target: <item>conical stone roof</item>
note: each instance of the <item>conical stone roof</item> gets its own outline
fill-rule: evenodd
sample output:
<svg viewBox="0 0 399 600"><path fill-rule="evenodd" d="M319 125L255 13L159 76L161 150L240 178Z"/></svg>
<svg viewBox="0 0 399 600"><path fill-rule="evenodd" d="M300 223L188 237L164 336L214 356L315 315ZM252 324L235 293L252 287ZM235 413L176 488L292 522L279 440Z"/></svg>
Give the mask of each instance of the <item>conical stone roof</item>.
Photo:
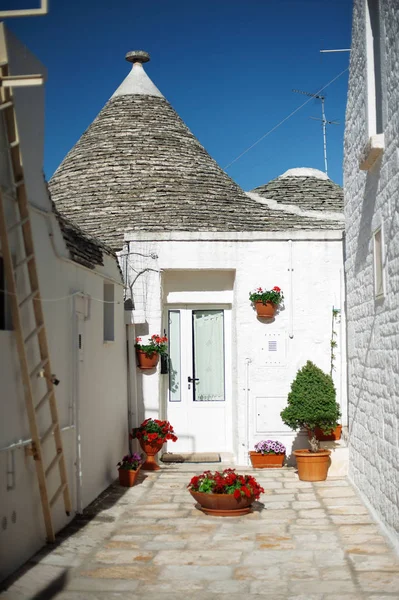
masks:
<svg viewBox="0 0 399 600"><path fill-rule="evenodd" d="M303 210L309 211L314 210L320 211L343 212L344 208L343 195L343 189L337 184L330 180L326 174L319 170L311 168L295 168L287 171L275 179L270 181L266 184L251 190L265 198L275 201L282 204L298 206Z"/></svg>
<svg viewBox="0 0 399 600"><path fill-rule="evenodd" d="M133 65L132 70L63 161L49 182L51 196L61 214L72 220L87 233L116 250L122 247L125 232L137 230L152 231L242 231L285 230L292 228L319 229L321 225L310 218L287 215L273 211L248 196L218 165L210 156L144 72L142 63L150 59L145 52L130 52L126 57Z"/></svg>

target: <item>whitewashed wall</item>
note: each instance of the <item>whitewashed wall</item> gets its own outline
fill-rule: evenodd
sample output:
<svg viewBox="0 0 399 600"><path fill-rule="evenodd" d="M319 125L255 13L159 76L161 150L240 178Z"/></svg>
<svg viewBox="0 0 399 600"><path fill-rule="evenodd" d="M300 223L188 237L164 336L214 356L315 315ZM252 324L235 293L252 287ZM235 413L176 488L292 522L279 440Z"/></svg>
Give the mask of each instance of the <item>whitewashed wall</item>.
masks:
<svg viewBox="0 0 399 600"><path fill-rule="evenodd" d="M269 437L282 440L290 451L296 435L282 424L279 414L285 404L290 385L297 371L310 359L328 373L330 368L331 307L343 308L343 260L341 232L293 232L290 243L287 234L180 234L132 234L136 241L130 244L131 260L136 273L148 268L137 281L134 315L139 333L158 333L167 327L162 317L162 302L168 299L174 302L219 303L232 303L232 360L233 386L232 429L230 433L230 450L239 464L247 464L247 452L257 441ZM157 372L151 375L138 373L139 412L138 420L150 416L165 415L166 403L164 391L167 376L161 375ZM190 294L183 291L172 293L161 289L161 282L170 271L177 270L172 277L176 281L193 280L197 269L219 271L221 277L225 269L233 271L234 285L232 290L216 291L209 277L209 290L205 289L204 277L198 277L198 291ZM286 294L285 307L271 323L259 321L248 298L250 290L258 286L271 287L279 285ZM343 423L346 424L346 403L344 318L338 326L338 345L334 378L340 402L343 408ZM282 355L283 365L278 367L266 367L267 354L262 352L269 337L278 339L285 350ZM246 391L246 359L251 361L249 365L249 397ZM290 245L292 249L292 304L291 294ZM306 447L305 440L300 439L296 441ZM292 321L289 313L292 305ZM148 258L137 258L141 254Z"/></svg>
<svg viewBox="0 0 399 600"><path fill-rule="evenodd" d="M399 294L399 156L398 150L399 130L399 26L396 2L380 0L381 15L384 132L385 148L382 158L371 171L359 171L359 160L368 138L367 108L371 103L367 95L367 74L365 16L365 1L356 0L354 5L349 87L346 119L344 173L345 211L347 235L346 258L348 334L350 445L350 477L365 496L391 534L395 544L399 547L399 447L398 443L399 411L399 352L398 348ZM386 298L378 301L374 300L373 232L382 225L384 234Z"/></svg>
<svg viewBox="0 0 399 600"><path fill-rule="evenodd" d="M104 264L93 271L71 262L54 216L48 213L50 206L42 176L43 92L27 88L19 91L17 104L23 157L30 201L33 232L43 305L52 369L60 381L56 391L61 427L66 427L63 437L73 508L72 519L77 507L78 487L76 481L76 425L78 419L76 401L80 399L80 423L82 463L81 506L86 506L117 477L116 464L128 447L125 332L121 277L115 260L105 255ZM26 457L22 447L12 451L0 451L0 580L11 573L45 543L45 533L34 463L32 457ZM14 332L0 330L0 449L29 438L30 434L26 413ZM103 344L103 306L102 302L104 281L115 282L115 342ZM79 358L75 333L72 295L80 291L89 298L88 311L81 327L83 347ZM36 60L13 39L8 48L15 62L19 61L22 73L42 72ZM0 122L0 184L4 190L10 187L10 176L2 122ZM61 498L55 505L54 520L57 531L68 523ZM43 448L46 463L55 455L54 443L50 439ZM42 409L39 414L40 431L49 426L49 411ZM0 34L0 59L4 56L5 48L2 28ZM58 479L50 480L51 495L55 491ZM17 254L18 245L13 242L13 252ZM24 322L33 329L32 322ZM19 275L18 286L23 283ZM79 383L75 385L78 371Z"/></svg>

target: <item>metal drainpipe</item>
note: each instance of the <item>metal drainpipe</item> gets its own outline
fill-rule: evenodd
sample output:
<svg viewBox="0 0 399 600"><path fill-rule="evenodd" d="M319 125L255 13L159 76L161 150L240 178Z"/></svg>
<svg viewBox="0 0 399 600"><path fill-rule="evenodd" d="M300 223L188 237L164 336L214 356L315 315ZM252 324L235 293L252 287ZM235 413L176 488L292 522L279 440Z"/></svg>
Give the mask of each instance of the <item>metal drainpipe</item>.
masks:
<svg viewBox="0 0 399 600"><path fill-rule="evenodd" d="M249 366L252 361L252 358L245 358L245 375L246 381L245 385L246 411L246 453L247 451L246 457L247 465L251 464L250 463L249 454L249 448L250 426L250 396L249 391L250 393L249 380L250 382L249 373Z"/></svg>
<svg viewBox="0 0 399 600"><path fill-rule="evenodd" d="M289 248L289 269L288 267L289 275L289 299L288 297L289 305L289 327L288 331L290 339L293 339L294 335L293 328L293 257L292 240L288 240Z"/></svg>
<svg viewBox="0 0 399 600"><path fill-rule="evenodd" d="M80 410L79 379L79 318L76 306L76 295L73 298L73 342L72 340L73 378L74 416L76 433L75 434L76 468L76 495L77 513L80 514L83 512L82 489L82 471L81 448Z"/></svg>

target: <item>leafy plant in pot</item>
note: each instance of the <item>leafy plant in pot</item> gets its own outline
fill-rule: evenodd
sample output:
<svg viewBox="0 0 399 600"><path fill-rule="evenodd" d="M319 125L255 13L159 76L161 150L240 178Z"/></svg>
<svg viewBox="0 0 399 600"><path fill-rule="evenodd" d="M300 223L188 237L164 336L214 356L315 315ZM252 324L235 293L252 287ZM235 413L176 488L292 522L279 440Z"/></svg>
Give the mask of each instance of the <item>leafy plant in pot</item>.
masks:
<svg viewBox="0 0 399 600"><path fill-rule="evenodd" d="M207 514L218 516L238 516L250 512L252 503L260 497L264 490L257 482L254 477L247 475L240 475L236 473L234 469L226 469L222 472L217 472L205 471L201 475L193 477L187 487L193 497L201 507L201 510Z"/></svg>
<svg viewBox="0 0 399 600"><path fill-rule="evenodd" d="M249 452L251 463L254 468L280 468L283 466L286 449L284 445L279 441L267 440L263 440L254 445L254 451Z"/></svg>
<svg viewBox="0 0 399 600"><path fill-rule="evenodd" d="M316 428L328 432L333 430L340 416L340 410L336 400L336 393L332 377L325 373L309 360L304 367L300 369L291 385L291 390L288 396L288 405L281 413L281 417L284 423L294 430L305 428L310 432L309 440L310 450L294 450L297 463L299 479L306 481L321 481L326 479L330 461L330 450L320 449L320 442L316 437Z"/></svg>
<svg viewBox="0 0 399 600"><path fill-rule="evenodd" d="M275 312L277 308L284 299L282 289L276 286L270 290L263 290L263 288L259 287L249 293L249 300L254 304L258 316L270 318L274 317Z"/></svg>
<svg viewBox="0 0 399 600"><path fill-rule="evenodd" d="M142 337L136 337L136 341L135 345L138 362L138 366L142 369L151 369L157 366L159 360L159 356L167 353L167 344L168 340L166 336L161 336L157 334L153 334L148 340L146 344L142 344Z"/></svg>
<svg viewBox="0 0 399 600"><path fill-rule="evenodd" d="M117 463L119 476L119 481L120 485L127 487L132 487L136 480L142 464L142 459L141 455L137 453L125 455L121 461Z"/></svg>
<svg viewBox="0 0 399 600"><path fill-rule="evenodd" d="M166 441L171 441L176 442L178 438L175 434L172 425L167 421L160 421L162 420L147 418L138 428L133 428L130 437L132 439L137 439L147 456L146 460L142 466L143 470L159 470L160 468L155 460L155 455L159 452Z"/></svg>

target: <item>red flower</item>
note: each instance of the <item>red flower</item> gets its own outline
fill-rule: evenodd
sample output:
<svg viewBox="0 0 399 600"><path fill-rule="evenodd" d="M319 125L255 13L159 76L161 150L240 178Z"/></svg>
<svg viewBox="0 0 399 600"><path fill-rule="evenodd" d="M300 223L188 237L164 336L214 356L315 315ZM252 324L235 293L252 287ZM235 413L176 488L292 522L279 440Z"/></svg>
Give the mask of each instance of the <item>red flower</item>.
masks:
<svg viewBox="0 0 399 600"><path fill-rule="evenodd" d="M240 499L241 497L241 493L239 489L236 489L233 494L235 499Z"/></svg>
<svg viewBox="0 0 399 600"><path fill-rule="evenodd" d="M138 343L142 341L142 338L140 337L136 337L136 343Z"/></svg>
<svg viewBox="0 0 399 600"><path fill-rule="evenodd" d="M273 289L273 291L275 291L279 293L281 290L282 289L277 286L276 285Z"/></svg>

